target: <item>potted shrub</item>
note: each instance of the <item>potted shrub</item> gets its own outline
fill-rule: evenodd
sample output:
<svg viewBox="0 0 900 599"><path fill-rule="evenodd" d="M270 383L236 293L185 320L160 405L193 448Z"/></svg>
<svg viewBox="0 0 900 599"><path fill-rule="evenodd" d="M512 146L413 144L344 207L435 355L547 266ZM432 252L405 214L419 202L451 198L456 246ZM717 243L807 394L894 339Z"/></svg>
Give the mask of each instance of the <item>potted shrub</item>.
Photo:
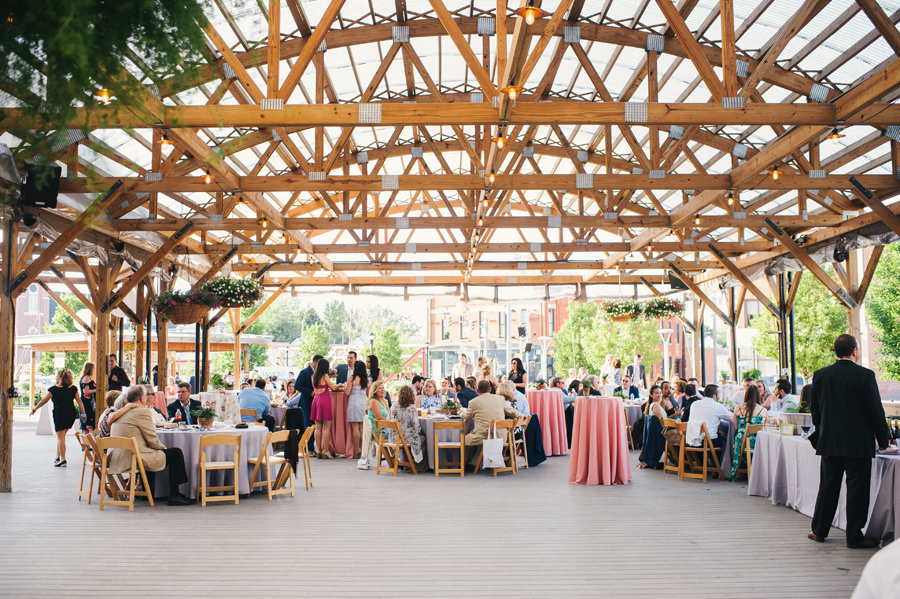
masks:
<svg viewBox="0 0 900 599"><path fill-rule="evenodd" d="M591 387L591 379L586 377L582 381L582 390L583 396L589 396Z"/></svg>
<svg viewBox="0 0 900 599"><path fill-rule="evenodd" d="M440 408L436 412L449 415L457 415L460 409L461 409L461 405L452 399L447 398Z"/></svg>
<svg viewBox="0 0 900 599"><path fill-rule="evenodd" d="M601 313L605 318L614 322L626 322L630 320L641 316L643 309L642 304L637 301L626 299L620 300L610 300L606 301L601 304Z"/></svg>
<svg viewBox="0 0 900 599"><path fill-rule="evenodd" d="M542 390L546 388L546 381L543 379L536 379L535 381L535 385L537 390Z"/></svg>
<svg viewBox="0 0 900 599"><path fill-rule="evenodd" d="M200 409L191 411L191 415L195 417L201 428L206 429L211 429L217 414L216 410L211 407L200 408Z"/></svg>

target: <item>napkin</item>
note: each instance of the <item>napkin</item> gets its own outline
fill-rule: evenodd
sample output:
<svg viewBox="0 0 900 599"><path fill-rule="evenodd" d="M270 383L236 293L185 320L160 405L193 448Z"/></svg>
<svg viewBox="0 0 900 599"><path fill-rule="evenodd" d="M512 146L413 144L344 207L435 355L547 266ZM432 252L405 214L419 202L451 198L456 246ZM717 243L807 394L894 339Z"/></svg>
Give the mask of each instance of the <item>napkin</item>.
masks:
<svg viewBox="0 0 900 599"><path fill-rule="evenodd" d="M218 429L222 429L227 428L227 427L226 423L219 421L215 421L213 425L213 428Z"/></svg>

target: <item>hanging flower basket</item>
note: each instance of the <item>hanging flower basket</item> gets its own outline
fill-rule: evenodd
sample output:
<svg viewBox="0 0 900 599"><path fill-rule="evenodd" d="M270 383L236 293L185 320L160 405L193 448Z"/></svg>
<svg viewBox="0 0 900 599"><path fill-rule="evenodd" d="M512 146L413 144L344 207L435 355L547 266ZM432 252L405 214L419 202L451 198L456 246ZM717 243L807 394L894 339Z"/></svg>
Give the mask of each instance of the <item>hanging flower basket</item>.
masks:
<svg viewBox="0 0 900 599"><path fill-rule="evenodd" d="M641 316L643 309L642 303L632 300L610 300L601 304L601 312L603 317L614 322L626 322Z"/></svg>
<svg viewBox="0 0 900 599"><path fill-rule="evenodd" d="M660 318L661 319L667 319L682 315L685 308L684 304L674 299L658 297L650 300L645 303L643 313L645 318L649 320Z"/></svg>
<svg viewBox="0 0 900 599"><path fill-rule="evenodd" d="M215 295L219 300L220 307L230 308L239 307L249 307L259 300L262 294L262 290L257 279L236 279L225 277L216 277L207 282L204 286L205 290Z"/></svg>
<svg viewBox="0 0 900 599"><path fill-rule="evenodd" d="M174 324L191 324L201 322L203 318L209 314L209 307L198 303L177 303L169 308L167 312L167 319Z"/></svg>

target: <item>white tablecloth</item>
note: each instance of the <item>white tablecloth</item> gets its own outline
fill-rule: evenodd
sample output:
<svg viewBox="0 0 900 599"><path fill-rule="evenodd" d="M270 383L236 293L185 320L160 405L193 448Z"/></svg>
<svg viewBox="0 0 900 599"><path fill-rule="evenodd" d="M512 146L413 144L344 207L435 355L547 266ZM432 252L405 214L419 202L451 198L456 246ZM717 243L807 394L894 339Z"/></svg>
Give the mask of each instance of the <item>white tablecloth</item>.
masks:
<svg viewBox="0 0 900 599"><path fill-rule="evenodd" d="M208 392L203 392L194 397L200 401L203 407L212 407L216 409L217 413L217 418L221 421L231 425L240 421L240 411L238 399L238 393L231 391L212 391Z"/></svg>
<svg viewBox="0 0 900 599"><path fill-rule="evenodd" d="M775 504L790 507L809 517L813 515L818 491L820 470L820 460L809 441L798 436L784 436L776 431L761 431L757 437L747 495L764 496ZM873 466L870 499L869 522L864 535L890 543L900 532L900 525L893 516L900 508L900 456L877 456L873 461ZM838 509L832 524L842 530L846 530L846 485L841 490Z"/></svg>
<svg viewBox="0 0 900 599"><path fill-rule="evenodd" d="M242 438L240 459L242 465L239 471L240 477L238 486L240 495L250 493L249 478L254 467L246 461L250 457L258 457L269 429L262 426L251 425L246 429L223 428L202 431L195 429L183 431L175 429L158 429L157 433L162 443L167 447L178 447L184 452L185 465L189 479L189 490L181 490L192 498L196 497L199 478L198 468L200 455L200 437L204 435L219 434L240 434ZM208 459L212 461L229 461L233 459L234 446L218 446L205 449ZM233 484L233 474L231 470L210 471L207 481L209 486L220 486ZM168 496L168 470L156 473L154 484L154 496ZM264 470L260 468L260 479L265 479ZM271 474L274 478L278 469L273 467Z"/></svg>

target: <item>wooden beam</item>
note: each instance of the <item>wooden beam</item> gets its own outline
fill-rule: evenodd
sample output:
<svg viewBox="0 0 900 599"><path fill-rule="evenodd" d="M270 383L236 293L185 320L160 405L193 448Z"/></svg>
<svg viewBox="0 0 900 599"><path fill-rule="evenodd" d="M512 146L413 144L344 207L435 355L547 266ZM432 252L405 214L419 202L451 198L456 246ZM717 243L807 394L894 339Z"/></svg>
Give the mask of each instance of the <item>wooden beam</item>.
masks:
<svg viewBox="0 0 900 599"><path fill-rule="evenodd" d="M285 289L293 283L294 279L288 279L281 284L257 310L244 322L236 332L238 334L242 333L274 302L277 297L281 295Z"/></svg>
<svg viewBox="0 0 900 599"><path fill-rule="evenodd" d="M14 400L7 391L13 387L14 364L16 355L14 318L16 297L5 289L0 295L0 493L12 492L12 456ZM15 242L10 244L4 243L0 249L0 280L7 281L13 278L18 261L18 246ZM7 218L4 224L4 241L12 240L16 241L18 237L19 223Z"/></svg>
<svg viewBox="0 0 900 599"><path fill-rule="evenodd" d="M429 0L429 3L452 41L457 48L466 64L481 87L486 97L491 98L497 95L497 90L488 74L478 60L467 40L449 11L444 4L443 0Z"/></svg>
<svg viewBox="0 0 900 599"><path fill-rule="evenodd" d="M722 67L723 71L723 83L727 97L736 97L738 89L738 84L736 68L736 55L733 0L720 0L719 4L720 10L721 42Z"/></svg>
<svg viewBox="0 0 900 599"><path fill-rule="evenodd" d="M813 274L845 305L849 308L855 308L857 304L838 283L833 280L809 255L809 254L794 241L789 234L777 226L774 222L767 218L766 220L769 232L773 233L804 266Z"/></svg>
<svg viewBox="0 0 900 599"><path fill-rule="evenodd" d="M106 303L100 309L101 312L112 311L122 303L126 297L168 254L171 251L175 248L183 237L188 234L193 227L193 222L188 221L185 225L171 236L165 242L149 259L145 261L137 271L129 277L127 281L114 293L110 297Z"/></svg>
<svg viewBox="0 0 900 599"><path fill-rule="evenodd" d="M738 299L735 305L734 321L736 324L739 322L741 314L745 305L745 300L747 291L746 287L742 287Z"/></svg>
<svg viewBox="0 0 900 599"><path fill-rule="evenodd" d="M332 0L310 36L305 43L279 91L278 98L282 99L287 102L308 66L311 62L314 55L319 49L323 40L343 7L345 0Z"/></svg>
<svg viewBox="0 0 900 599"><path fill-rule="evenodd" d="M856 197L867 206L896 234L900 236L900 217L893 213L890 209L885 206L883 202L863 185L859 184L857 187ZM856 181L856 178L851 179Z"/></svg>
<svg viewBox="0 0 900 599"><path fill-rule="evenodd" d="M669 25L675 33L682 46L714 99L719 103L725 96L725 89L722 83L718 78L709 60L694 37L677 8L671 0L655 0Z"/></svg>
<svg viewBox="0 0 900 599"><path fill-rule="evenodd" d="M799 288L800 280L802 279L803 271L796 272L791 285L786 302L785 307L785 311L789 314L792 310L797 292Z"/></svg>
<svg viewBox="0 0 900 599"><path fill-rule="evenodd" d="M237 78L241 85L246 91L253 102L259 104L264 95L241 62L237 58L228 45L219 34L213 25L210 22L205 29L207 35L212 43L219 51L224 59L233 69Z"/></svg>
<svg viewBox="0 0 900 599"><path fill-rule="evenodd" d="M672 262L668 262L669 266L698 298L702 301L729 327L734 326L732 320L699 288L687 274L682 271Z"/></svg>
<svg viewBox="0 0 900 599"><path fill-rule="evenodd" d="M835 118L839 120L845 120L853 116L868 116L874 118L877 106L872 104L900 86L900 60L895 60L885 67L833 101Z"/></svg>
<svg viewBox="0 0 900 599"><path fill-rule="evenodd" d="M281 5L281 0L269 0L269 12L268 16L269 20L267 54L267 95L271 98L276 98L278 94L280 81L279 82L280 49L281 34L280 31L281 15L280 11Z"/></svg>
<svg viewBox="0 0 900 599"><path fill-rule="evenodd" d="M518 76L517 81L523 86L536 66L546 48L549 44L563 20L565 14L573 0L562 0L557 6L525 63Z"/></svg>
<svg viewBox="0 0 900 599"><path fill-rule="evenodd" d="M94 332L91 327L82 320L72 308L59 297L56 293L51 290L47 284L40 280L36 280L37 284L41 286L48 295L64 310L72 317L75 322L88 332L92 336Z"/></svg>
<svg viewBox="0 0 900 599"><path fill-rule="evenodd" d="M777 319L781 319L781 314L779 310L759 288L717 248L713 243L707 244L711 251L725 268L731 272L733 276L739 280L746 289L750 291L771 314Z"/></svg>
<svg viewBox="0 0 900 599"><path fill-rule="evenodd" d="M191 291L192 293L198 290L209 280L220 272L231 260L237 252L237 248L234 246L224 255L215 261L215 262L205 274L192 286Z"/></svg>
<svg viewBox="0 0 900 599"><path fill-rule="evenodd" d="M97 311L91 299L84 295L70 279L54 266L50 265L49 270L55 275L57 279L65 285L70 291L74 295L96 316Z"/></svg>
<svg viewBox="0 0 900 599"><path fill-rule="evenodd" d="M884 250L885 246L875 246L869 259L858 289L856 299L858 303L862 304L865 299L869 287L874 275L881 256Z"/></svg>
<svg viewBox="0 0 900 599"><path fill-rule="evenodd" d="M120 179L90 204L75 220L69 227L58 236L24 272L20 273L12 283L7 291L12 297L17 297L21 292L16 289L25 290L51 262L77 237L86 230L101 213L108 209L122 191L122 183Z"/></svg>
<svg viewBox="0 0 900 599"><path fill-rule="evenodd" d="M893 50L896 55L900 57L900 33L897 28L881 7L876 0L856 0L856 2L862 9L880 34Z"/></svg>

